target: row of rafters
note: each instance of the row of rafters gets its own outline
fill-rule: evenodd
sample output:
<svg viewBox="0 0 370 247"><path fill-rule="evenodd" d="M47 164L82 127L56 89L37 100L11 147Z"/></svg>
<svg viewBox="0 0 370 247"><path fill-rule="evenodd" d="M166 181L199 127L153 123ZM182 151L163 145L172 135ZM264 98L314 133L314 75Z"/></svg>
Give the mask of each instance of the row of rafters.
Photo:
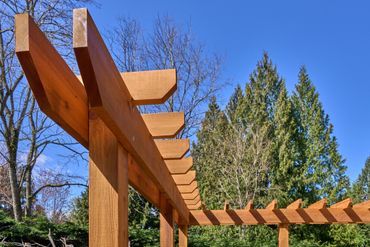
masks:
<svg viewBox="0 0 370 247"><path fill-rule="evenodd" d="M248 203L245 209L233 210L230 209L228 202L225 203L224 210L195 210L190 212L189 225L250 225L263 224L270 225L293 224L353 224L370 223L370 201L366 201L352 206L352 200L349 198L327 207L326 208L327 200L323 199L312 204L305 208L301 208L302 200L299 199L289 205L285 208L277 208L277 200L274 200L263 209L255 209L252 202Z"/></svg>

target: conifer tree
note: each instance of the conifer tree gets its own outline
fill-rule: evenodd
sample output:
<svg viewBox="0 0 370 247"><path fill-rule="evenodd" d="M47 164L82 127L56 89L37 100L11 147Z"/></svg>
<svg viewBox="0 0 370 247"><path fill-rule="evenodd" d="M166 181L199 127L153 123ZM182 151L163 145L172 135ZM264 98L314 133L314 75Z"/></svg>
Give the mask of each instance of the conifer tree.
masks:
<svg viewBox="0 0 370 247"><path fill-rule="evenodd" d="M250 77L250 81L246 86L246 91L242 102L238 109L238 114L247 132L245 137L249 143L249 147L246 151L246 162L256 169L254 176L256 179L255 189L253 198L257 203L255 196L261 197L266 194L269 185L268 174L272 167L277 167L277 162L274 156L274 147L273 143L274 137L274 126L273 121L276 109L276 105L280 92L281 85L283 82L271 60L265 52L262 59L257 65Z"/></svg>
<svg viewBox="0 0 370 247"><path fill-rule="evenodd" d="M298 151L297 141L296 143L298 133L297 124L294 117L293 107L284 83L281 84L280 93L276 105L276 110L274 116L274 144L275 156L277 161L276 166L271 169L270 179L271 187L270 191L271 197L277 198L279 201L281 206L288 203L297 197L295 193L297 184L298 183L296 174L299 172L296 168L296 163Z"/></svg>
<svg viewBox="0 0 370 247"><path fill-rule="evenodd" d="M222 150L220 147L220 137L224 134L227 123L226 117L217 104L215 97L212 97L200 129L197 134L197 142L193 143L192 154L194 160L195 168L197 172L197 179L202 182L199 184L201 196L208 207L213 208L220 207L220 203L225 199L221 192L217 182L222 175L220 172L220 165L222 165L216 157L222 156Z"/></svg>
<svg viewBox="0 0 370 247"><path fill-rule="evenodd" d="M348 184L348 179L345 173L346 169L342 156L339 154L337 141L333 133L333 127L324 111L321 103L319 99L319 95L311 81L304 67L301 67L299 74L299 80L292 97L299 134L297 143L299 147L299 157L297 163L297 168L300 172L299 180L302 184L298 186L298 193L302 198L306 198L309 202L313 202L323 197L328 197L329 200L336 201L343 195Z"/></svg>

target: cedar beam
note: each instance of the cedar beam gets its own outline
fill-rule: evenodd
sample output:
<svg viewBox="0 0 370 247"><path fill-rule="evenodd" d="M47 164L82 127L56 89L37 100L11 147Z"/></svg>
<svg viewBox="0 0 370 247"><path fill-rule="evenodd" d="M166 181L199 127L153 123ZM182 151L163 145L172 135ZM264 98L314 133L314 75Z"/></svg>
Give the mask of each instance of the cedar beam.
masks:
<svg viewBox="0 0 370 247"><path fill-rule="evenodd" d="M35 97L42 111L73 137L82 144L85 148L89 149L88 116L88 105L86 92L84 86L68 66L63 59L40 30L28 14L20 14L15 16L16 34L16 53L22 67ZM129 173L129 183L148 200L156 206L159 206L159 190L157 185L149 174L131 158L128 167ZM155 73L161 73L160 71Z"/></svg>
<svg viewBox="0 0 370 247"><path fill-rule="evenodd" d="M173 247L174 245L174 232L173 225L174 227L173 218L173 211L172 207L168 202L165 196L162 194L160 197L160 246L163 247Z"/></svg>
<svg viewBox="0 0 370 247"><path fill-rule="evenodd" d="M249 225L266 224L270 225L289 224L340 224L363 223L367 224L370 223L370 209L366 207L354 207L350 208L304 208L292 209L284 208L271 210L271 209L230 210L226 211L222 210L198 210L190 212L189 225Z"/></svg>
<svg viewBox="0 0 370 247"><path fill-rule="evenodd" d="M185 121L183 112L163 112L165 113L146 114L142 114L142 117L149 131L153 138L173 138L183 129Z"/></svg>
<svg viewBox="0 0 370 247"><path fill-rule="evenodd" d="M184 174L188 172L191 168L193 165L193 158L191 157L186 157L188 158L184 158L175 160L165 160L166 165L171 174Z"/></svg>
<svg viewBox="0 0 370 247"><path fill-rule="evenodd" d="M157 147L163 159L167 160L171 160L182 159L189 150L190 148L190 143L189 139L174 139L172 140L154 140Z"/></svg>
<svg viewBox="0 0 370 247"><path fill-rule="evenodd" d="M179 247L187 247L188 245L188 226L186 225L181 225L177 228L179 228Z"/></svg>
<svg viewBox="0 0 370 247"><path fill-rule="evenodd" d="M110 128L121 144L132 156L132 157L145 172L151 177L161 191L166 194L170 203L179 214L183 221L187 222L189 213L180 193L168 171L160 154L137 108L130 104L131 96L106 47L103 40L98 31L93 20L86 9L75 9L73 13L74 30L73 43L78 65L83 79L88 96L91 108L105 123Z"/></svg>
<svg viewBox="0 0 370 247"><path fill-rule="evenodd" d="M97 116L91 113L89 122L90 122L89 134L90 138L89 149L90 149L89 156L89 246L92 247L110 246L115 247L128 247L128 152L122 148L113 134Z"/></svg>
<svg viewBox="0 0 370 247"><path fill-rule="evenodd" d="M15 18L16 54L37 102L43 112L53 120L67 132L80 142L83 146L88 147L88 109L87 96L83 86L63 59L41 31L30 16L29 14L17 14Z"/></svg>
<svg viewBox="0 0 370 247"><path fill-rule="evenodd" d="M165 70L142 71L136 72L128 72L120 73L129 91L133 101L134 105L159 104L164 103L175 91L177 87L176 70L174 69L169 69Z"/></svg>
<svg viewBox="0 0 370 247"><path fill-rule="evenodd" d="M287 224L279 224L278 229L278 246L281 247L288 247L289 245L289 225Z"/></svg>

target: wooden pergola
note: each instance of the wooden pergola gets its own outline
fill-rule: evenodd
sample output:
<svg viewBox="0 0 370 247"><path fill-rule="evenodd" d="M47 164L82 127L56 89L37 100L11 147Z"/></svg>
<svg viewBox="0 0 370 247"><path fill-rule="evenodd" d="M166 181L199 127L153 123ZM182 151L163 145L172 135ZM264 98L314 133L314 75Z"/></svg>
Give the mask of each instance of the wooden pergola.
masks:
<svg viewBox="0 0 370 247"><path fill-rule="evenodd" d="M370 223L370 201L352 206L350 198L326 208L326 201L322 200L306 208L301 208L301 199L279 210L276 199L263 209L254 209L252 202L244 209L232 211L226 203L224 210L206 210L200 198L195 172L192 168L192 157L184 157L190 148L189 139L174 139L184 126L184 113L174 112L151 114L140 114L137 105L162 104L176 91L176 70L163 70L120 73L117 68L94 22L86 9L75 9L73 13L73 46L81 76L75 74L37 26L28 14L16 15L16 53L36 99L42 111L57 123L80 143L89 150L89 246L128 246L128 184L133 187L160 210L160 246L174 246L174 223L179 227L179 247L187 246L188 240L187 232L190 225L217 225L270 224L279 225L279 246L288 246L288 224L327 224Z"/></svg>

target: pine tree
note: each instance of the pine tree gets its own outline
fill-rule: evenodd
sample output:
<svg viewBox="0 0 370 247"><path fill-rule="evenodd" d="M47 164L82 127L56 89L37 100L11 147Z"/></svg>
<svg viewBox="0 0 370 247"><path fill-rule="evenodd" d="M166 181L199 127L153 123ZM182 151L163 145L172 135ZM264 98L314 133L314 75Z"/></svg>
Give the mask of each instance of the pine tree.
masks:
<svg viewBox="0 0 370 247"><path fill-rule="evenodd" d="M336 201L343 195L348 184L348 179L345 173L346 169L342 156L339 154L337 141L333 133L333 125L330 123L328 115L324 112L322 105L319 99L319 95L311 81L304 67L302 67L299 73L299 81L292 96L299 135L297 142L299 149L299 156L296 168L300 170L299 179L301 183L298 187L300 196L309 202L313 202L323 197L327 197L332 201Z"/></svg>

